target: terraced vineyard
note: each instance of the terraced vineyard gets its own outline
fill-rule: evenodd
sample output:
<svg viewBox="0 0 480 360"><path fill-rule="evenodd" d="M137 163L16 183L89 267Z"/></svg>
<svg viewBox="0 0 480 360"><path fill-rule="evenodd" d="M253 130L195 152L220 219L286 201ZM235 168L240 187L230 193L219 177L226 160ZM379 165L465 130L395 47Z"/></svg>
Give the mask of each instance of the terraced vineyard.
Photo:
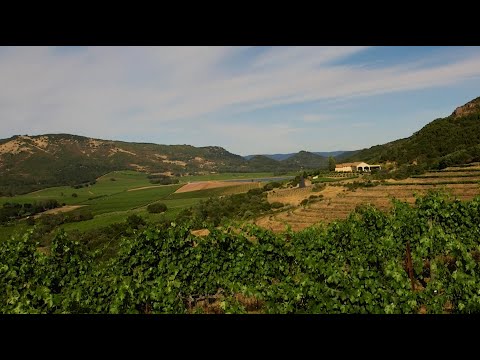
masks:
<svg viewBox="0 0 480 360"><path fill-rule="evenodd" d="M309 186L304 188L282 189L276 189L271 192L268 197L270 202L280 202L288 204L297 205L306 197L312 192L314 186Z"/></svg>
<svg viewBox="0 0 480 360"><path fill-rule="evenodd" d="M346 218L358 206L370 204L381 210L387 210L391 208L393 198L412 204L416 201L414 196L424 194L433 189L441 189L453 197L462 200L469 200L480 194L480 169L475 171L470 168L464 172L453 172L449 171L428 173L421 176L398 181L390 180L384 184L372 187L363 187L350 192L345 186L326 185L326 189L318 193L311 192L311 187L296 190L298 192L291 191L288 203L295 206L295 208L258 219L256 224L268 229L279 232L284 230L288 224L295 231L301 230L309 226L320 223L329 223L333 221ZM319 194L324 197L317 199L312 199L306 206L299 206L303 199L307 199L312 194ZM281 193L269 195L269 201L280 201Z"/></svg>

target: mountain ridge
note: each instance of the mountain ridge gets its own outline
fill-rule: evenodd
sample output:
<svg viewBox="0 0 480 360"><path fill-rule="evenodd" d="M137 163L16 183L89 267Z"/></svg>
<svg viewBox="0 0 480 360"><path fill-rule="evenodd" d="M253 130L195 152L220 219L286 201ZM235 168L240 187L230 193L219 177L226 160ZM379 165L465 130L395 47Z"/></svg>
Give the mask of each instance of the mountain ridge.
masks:
<svg viewBox="0 0 480 360"><path fill-rule="evenodd" d="M242 156L248 160L255 156L260 156L258 155L264 156L270 158L274 160L281 161L285 160L298 153L288 153L266 154L259 154ZM311 152L311 153L325 157L327 157L331 156L336 157L348 151L344 151L338 150L340 151L322 152Z"/></svg>
<svg viewBox="0 0 480 360"><path fill-rule="evenodd" d="M325 163L319 155L302 155L298 161L280 162L264 157L256 157L250 161L219 146L196 147L191 145L166 145L150 143L140 143L101 139L62 133L57 134L29 135L15 135L0 141L0 195L9 195L37 190L46 187L77 184L91 181L111 171L122 170L132 170L176 176L191 174L203 174L223 172L239 172L290 171L321 167Z"/></svg>

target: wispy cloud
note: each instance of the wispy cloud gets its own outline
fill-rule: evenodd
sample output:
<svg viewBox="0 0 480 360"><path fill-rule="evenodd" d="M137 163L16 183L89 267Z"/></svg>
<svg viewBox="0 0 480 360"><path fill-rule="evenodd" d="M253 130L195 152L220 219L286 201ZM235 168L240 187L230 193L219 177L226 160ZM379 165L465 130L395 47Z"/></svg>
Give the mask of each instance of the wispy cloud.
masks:
<svg viewBox="0 0 480 360"><path fill-rule="evenodd" d="M0 118L2 123L0 138L19 133L70 132L94 136L113 137L130 132L151 135L150 130L159 126L189 129L196 127L200 117L204 126L214 123L220 113L235 114L329 99L345 99L451 85L480 76L480 51L469 51L459 55L445 64L437 62L430 67L417 66L418 60L403 64L378 67L366 67L342 61L368 50L368 47L284 47L262 48L240 47L94 47L73 51L41 47L22 47L18 48L3 48L0 54ZM300 117L304 122L314 124L333 120L330 114L303 113ZM237 130L237 137L250 130L225 120L221 125L228 133ZM283 136L281 127L274 127L277 136ZM180 133L177 143L184 143Z"/></svg>

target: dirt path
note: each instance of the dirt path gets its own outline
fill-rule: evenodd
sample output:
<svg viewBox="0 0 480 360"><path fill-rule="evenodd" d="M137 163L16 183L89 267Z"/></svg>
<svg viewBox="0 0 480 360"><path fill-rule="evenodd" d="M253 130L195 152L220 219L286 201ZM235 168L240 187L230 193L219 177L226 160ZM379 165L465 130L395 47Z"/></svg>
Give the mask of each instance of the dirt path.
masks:
<svg viewBox="0 0 480 360"><path fill-rule="evenodd" d="M127 190L128 192L133 191L143 190L145 189L156 188L161 187L166 185L155 185L153 186L147 186L136 188L129 189Z"/></svg>

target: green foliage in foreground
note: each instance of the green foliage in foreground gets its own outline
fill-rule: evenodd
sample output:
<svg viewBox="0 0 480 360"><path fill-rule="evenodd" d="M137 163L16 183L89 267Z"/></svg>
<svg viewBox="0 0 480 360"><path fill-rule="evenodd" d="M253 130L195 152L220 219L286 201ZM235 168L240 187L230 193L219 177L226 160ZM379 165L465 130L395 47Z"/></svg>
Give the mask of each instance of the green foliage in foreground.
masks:
<svg viewBox="0 0 480 360"><path fill-rule="evenodd" d="M99 261L100 251L91 252L83 243L60 231L53 240L48 253L39 251L30 231L19 237L0 243L0 313L182 313L202 311L202 304L217 305L217 312L248 312L248 299L253 299L259 312L268 313L416 313L420 311L431 313L479 313L480 306L480 197L468 202L449 201L438 194L433 193L417 200L415 206L395 201L393 210L387 214L370 207L360 207L345 220L333 223L327 227L310 228L298 233L287 231L279 235L253 226L245 226L241 233L231 228L210 228L210 235L201 238L192 235L188 226L179 226L174 223L157 227L134 224L138 229L123 233L117 254L107 260ZM416 289L412 290L405 264L407 240L410 244Z"/></svg>

